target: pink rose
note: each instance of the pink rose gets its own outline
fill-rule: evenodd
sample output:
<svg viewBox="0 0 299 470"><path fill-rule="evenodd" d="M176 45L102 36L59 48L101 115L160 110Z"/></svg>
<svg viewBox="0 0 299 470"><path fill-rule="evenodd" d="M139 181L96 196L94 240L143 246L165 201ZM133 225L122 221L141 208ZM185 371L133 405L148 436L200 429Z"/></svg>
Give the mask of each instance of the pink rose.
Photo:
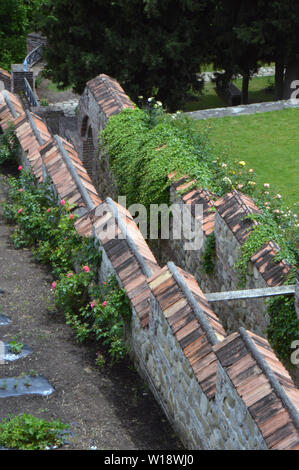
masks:
<svg viewBox="0 0 299 470"><path fill-rule="evenodd" d="M70 271L67 275L68 278L74 275L73 274L72 272L71 272Z"/></svg>
<svg viewBox="0 0 299 470"><path fill-rule="evenodd" d="M18 167L19 172L20 171L22 170L22 166L20 164Z"/></svg>
<svg viewBox="0 0 299 470"><path fill-rule="evenodd" d="M53 291L54 290L56 286L56 283L57 282L53 281L51 286L52 286Z"/></svg>
<svg viewBox="0 0 299 470"><path fill-rule="evenodd" d="M91 269L87 266L83 266L83 270L86 272L89 272L90 270Z"/></svg>
<svg viewBox="0 0 299 470"><path fill-rule="evenodd" d="M52 210L49 208L48 207L47 212L50 212Z"/></svg>
<svg viewBox="0 0 299 470"><path fill-rule="evenodd" d="M23 192L23 188L21 188L17 191L22 192Z"/></svg>
<svg viewBox="0 0 299 470"><path fill-rule="evenodd" d="M63 198L60 202L61 205L64 205L65 204L65 200Z"/></svg>
<svg viewBox="0 0 299 470"><path fill-rule="evenodd" d="M107 301L104 301L102 304L103 308L104 307L107 305Z"/></svg>
<svg viewBox="0 0 299 470"><path fill-rule="evenodd" d="M69 218L72 220L74 216L73 214L70 214Z"/></svg>
<svg viewBox="0 0 299 470"><path fill-rule="evenodd" d="M21 207L18 211L18 213L21 213L23 210Z"/></svg>
<svg viewBox="0 0 299 470"><path fill-rule="evenodd" d="M94 299L90 304L91 308L92 308L96 305L96 301Z"/></svg>

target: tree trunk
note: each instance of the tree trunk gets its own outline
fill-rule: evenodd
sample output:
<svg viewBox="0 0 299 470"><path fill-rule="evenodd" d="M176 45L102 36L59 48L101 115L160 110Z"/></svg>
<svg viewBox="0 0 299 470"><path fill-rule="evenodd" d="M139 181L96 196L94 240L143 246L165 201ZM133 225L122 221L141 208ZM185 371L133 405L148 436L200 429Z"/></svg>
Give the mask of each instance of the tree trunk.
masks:
<svg viewBox="0 0 299 470"><path fill-rule="evenodd" d="M283 98L284 74L284 70L285 68L283 62L279 61L278 59L275 63L275 100L282 100Z"/></svg>
<svg viewBox="0 0 299 470"><path fill-rule="evenodd" d="M286 68L284 84L283 95L283 99L289 99L293 97L295 98L296 97L291 95L293 94L298 86L299 85L294 82L299 80L299 60L294 59L292 62L288 62Z"/></svg>
<svg viewBox="0 0 299 470"><path fill-rule="evenodd" d="M245 73L241 76L243 76L242 85L242 104L248 104L248 90L249 86L250 74L249 73Z"/></svg>

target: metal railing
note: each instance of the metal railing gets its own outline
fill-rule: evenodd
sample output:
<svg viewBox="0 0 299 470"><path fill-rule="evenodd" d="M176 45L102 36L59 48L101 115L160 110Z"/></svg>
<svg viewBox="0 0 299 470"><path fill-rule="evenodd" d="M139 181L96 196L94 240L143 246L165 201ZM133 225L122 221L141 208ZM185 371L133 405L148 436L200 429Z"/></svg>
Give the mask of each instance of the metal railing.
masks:
<svg viewBox="0 0 299 470"><path fill-rule="evenodd" d="M36 95L35 94L26 78L24 78L24 93L30 106L35 107L41 106Z"/></svg>
<svg viewBox="0 0 299 470"><path fill-rule="evenodd" d="M43 51L43 46L41 43L40 45L33 49L26 57L23 63L24 69L24 71L26 71L42 59Z"/></svg>

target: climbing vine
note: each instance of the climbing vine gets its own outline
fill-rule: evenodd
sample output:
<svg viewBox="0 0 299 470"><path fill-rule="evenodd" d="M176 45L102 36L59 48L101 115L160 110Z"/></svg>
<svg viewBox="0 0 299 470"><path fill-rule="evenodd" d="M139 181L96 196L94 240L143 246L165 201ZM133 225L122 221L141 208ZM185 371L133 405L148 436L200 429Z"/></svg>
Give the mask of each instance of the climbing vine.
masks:
<svg viewBox="0 0 299 470"><path fill-rule="evenodd" d="M224 194L230 189L236 188L238 184L248 188L248 191L253 191L254 186L248 183L254 178L251 173L244 171L240 162L237 172L232 169L232 165L226 163L222 165L221 156L210 142L208 136L208 130L199 131L195 121L180 113L170 115L162 112L156 113L153 119L153 114L138 108L134 109L126 109L109 119L106 127L100 134L99 142L102 149L109 154L111 166L120 194L126 195L129 204L140 203L147 207L151 204L169 203L169 187L171 182L168 176L174 170L176 174L176 179L187 174L190 180L196 179L196 186L212 191L216 195L220 196Z"/></svg>

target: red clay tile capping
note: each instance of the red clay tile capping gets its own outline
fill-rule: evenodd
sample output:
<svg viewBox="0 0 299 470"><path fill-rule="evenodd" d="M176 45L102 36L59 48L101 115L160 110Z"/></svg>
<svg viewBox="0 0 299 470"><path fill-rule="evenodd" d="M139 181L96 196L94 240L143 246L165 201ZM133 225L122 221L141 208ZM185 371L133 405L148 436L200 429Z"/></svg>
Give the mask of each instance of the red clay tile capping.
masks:
<svg viewBox="0 0 299 470"><path fill-rule="evenodd" d="M39 150L42 145L51 139L51 135L44 121L38 116L26 109L26 113L20 116L14 120L14 124L15 132L21 147L26 154L33 173L38 180L42 182L42 159Z"/></svg>
<svg viewBox="0 0 299 470"><path fill-rule="evenodd" d="M191 213L194 217L195 213L195 204L203 205L203 233L207 236L214 231L214 225L215 213L213 210L215 195L208 191L203 189L192 189L181 196L182 202L185 204L190 204L191 208ZM186 176L184 176L177 180L178 181L173 181L172 186L176 191L178 193L185 190L190 186L192 186L195 182L195 180L190 181L190 179ZM174 180L175 176L175 172L173 172L168 175L169 180Z"/></svg>
<svg viewBox="0 0 299 470"><path fill-rule="evenodd" d="M225 338L226 334L216 315L212 312L202 292L193 276L176 266L171 262L148 280L150 288L183 352L189 362L200 385L208 398L213 398L216 392L217 366L217 359L212 349L212 346Z"/></svg>
<svg viewBox="0 0 299 470"><path fill-rule="evenodd" d="M11 74L2 68L0 68L0 78L1 80L1 75L7 78L8 79L12 78L11 77Z"/></svg>
<svg viewBox="0 0 299 470"><path fill-rule="evenodd" d="M118 82L114 79L104 74L101 74L89 81L88 81L86 85L92 93L95 99L103 111L107 119L111 116L117 114L121 111L126 108L134 109L134 105L129 98L125 93L123 89Z"/></svg>
<svg viewBox="0 0 299 470"><path fill-rule="evenodd" d="M267 340L266 340L240 327L239 332L231 334L223 341L214 346L213 350L222 366L226 371L237 392L244 402L261 432L269 449L295 449L299 444L299 416L298 411L299 391L294 385L287 371L276 357Z"/></svg>
<svg viewBox="0 0 299 470"><path fill-rule="evenodd" d="M105 202L101 204L93 211L89 215L92 221L95 234L111 263L140 319L142 327L148 326L149 302L150 291L147 282L147 278L160 271L160 267L129 212L111 199L107 198ZM105 231L105 227L108 222L113 229L115 237L108 236Z"/></svg>
<svg viewBox="0 0 299 470"><path fill-rule="evenodd" d="M74 226L78 234L83 237L88 237L92 235L92 223L90 217L90 213L88 212L80 217L75 221Z"/></svg>
<svg viewBox="0 0 299 470"><path fill-rule="evenodd" d="M21 102L19 98L15 95L6 90L2 90L0 93L0 127L3 132L8 128L9 124L13 122L13 120L25 112Z"/></svg>
<svg viewBox="0 0 299 470"><path fill-rule="evenodd" d="M262 276L267 283L269 287L273 287L277 285L281 285L285 282L287 275L292 267L284 260L274 261L274 258L279 251L279 246L275 242L271 241L261 247L261 249L252 256L251 259L252 263L255 265Z"/></svg>
<svg viewBox="0 0 299 470"><path fill-rule="evenodd" d="M215 202L215 206L219 214L224 220L233 233L240 244L245 243L251 227L257 224L257 221L246 219L246 216L253 213L259 213L260 211L251 199L238 191L234 190L233 192L227 194Z"/></svg>
<svg viewBox="0 0 299 470"><path fill-rule="evenodd" d="M4 84L4 88L10 90L11 88L11 74L5 70L1 68L0 69L0 82L1 80Z"/></svg>
<svg viewBox="0 0 299 470"><path fill-rule="evenodd" d="M50 177L60 198L78 207L84 207L88 210L98 205L101 201L94 187L73 146L63 138L56 136L40 147L40 151L46 172Z"/></svg>
<svg viewBox="0 0 299 470"><path fill-rule="evenodd" d="M218 212L235 236L240 245L244 244L248 236L252 226L258 224L258 221L246 219L246 215L253 213L259 213L260 211L254 203L251 198L235 190L233 192L226 195L218 200L214 204ZM290 265L284 261L274 261L274 257L279 251L279 246L271 240L250 258L252 262L268 285L271 287L283 284L290 269Z"/></svg>

